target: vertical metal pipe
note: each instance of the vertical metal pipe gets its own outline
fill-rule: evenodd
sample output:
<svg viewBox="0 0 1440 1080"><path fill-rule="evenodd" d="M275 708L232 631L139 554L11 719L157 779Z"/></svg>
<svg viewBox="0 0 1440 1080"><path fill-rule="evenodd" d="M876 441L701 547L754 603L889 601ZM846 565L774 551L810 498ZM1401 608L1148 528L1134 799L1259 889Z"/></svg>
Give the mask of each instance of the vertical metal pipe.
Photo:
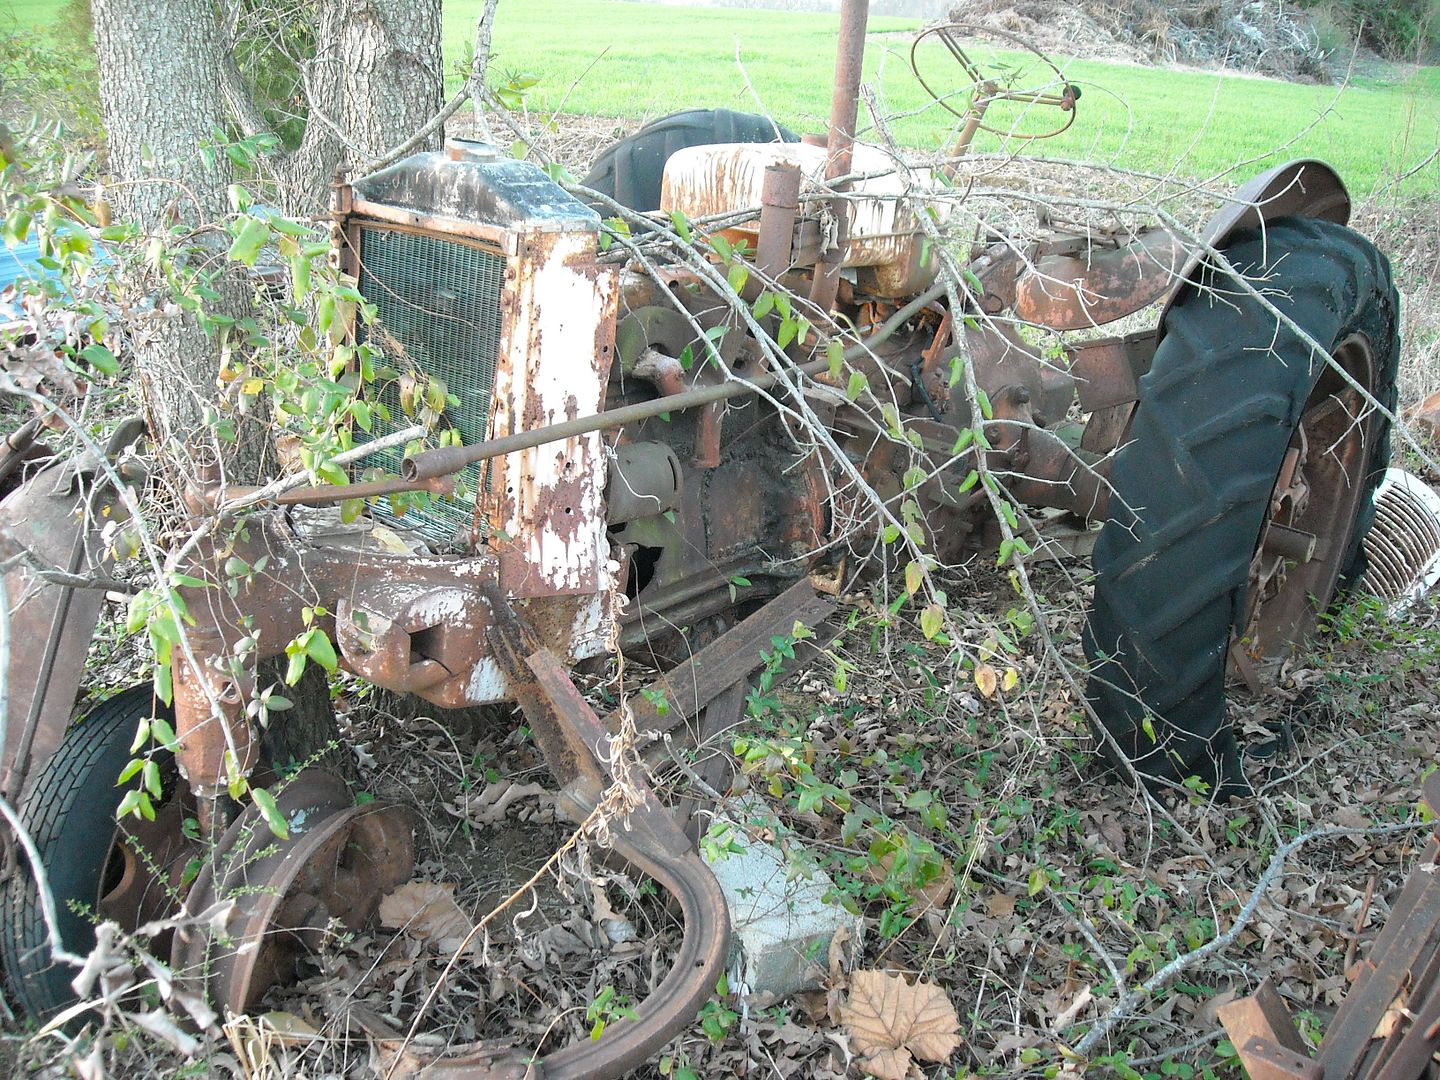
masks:
<svg viewBox="0 0 1440 1080"><path fill-rule="evenodd" d="M862 73L869 0L843 0L841 14L827 154L826 181L831 190L840 195L849 185L835 185L834 180L851 172L860 80ZM841 269L848 238L848 207L843 196L830 199L830 209L836 223L835 243L822 253L812 284L810 300L824 312L830 313L837 296Z"/></svg>
<svg viewBox="0 0 1440 1080"><path fill-rule="evenodd" d="M793 232L798 213L801 170L796 164L780 163L767 166L764 176L761 200L762 205L757 242L756 263L758 269L769 278L776 278L790 267L793 250Z"/></svg>

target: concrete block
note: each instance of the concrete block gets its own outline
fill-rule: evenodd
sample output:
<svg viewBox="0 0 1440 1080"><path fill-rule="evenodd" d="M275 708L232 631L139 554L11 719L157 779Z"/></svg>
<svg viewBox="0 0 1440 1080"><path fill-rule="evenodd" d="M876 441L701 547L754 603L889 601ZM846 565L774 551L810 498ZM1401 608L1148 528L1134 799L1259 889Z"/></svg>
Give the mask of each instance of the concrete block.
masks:
<svg viewBox="0 0 1440 1080"><path fill-rule="evenodd" d="M861 919L823 898L832 890L832 881L795 847L787 844L789 851L756 836L759 831L776 831L776 819L762 800L746 795L722 805L700 849L725 894L732 927L731 971L739 974L741 986L732 977L732 990L778 998L819 987L826 973L829 947L837 929L850 928L852 949L859 940ZM732 846L744 851L725 851Z"/></svg>

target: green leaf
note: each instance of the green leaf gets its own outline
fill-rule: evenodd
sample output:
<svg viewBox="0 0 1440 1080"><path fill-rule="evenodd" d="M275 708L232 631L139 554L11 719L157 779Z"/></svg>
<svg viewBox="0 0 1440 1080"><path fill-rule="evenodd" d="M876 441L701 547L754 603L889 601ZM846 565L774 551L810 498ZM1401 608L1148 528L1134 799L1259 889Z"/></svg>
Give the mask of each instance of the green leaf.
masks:
<svg viewBox="0 0 1440 1080"><path fill-rule="evenodd" d="M751 309L753 317L758 320L766 317L775 307L775 295L767 289L759 295L753 304Z"/></svg>
<svg viewBox="0 0 1440 1080"><path fill-rule="evenodd" d="M170 723L162 717L155 717L150 722L150 733L158 745L173 752L178 749L178 738Z"/></svg>
<svg viewBox="0 0 1440 1080"><path fill-rule="evenodd" d="M987 394L982 388L976 387L976 395L982 414L986 420L993 420L994 416L993 407Z"/></svg>
<svg viewBox="0 0 1440 1080"><path fill-rule="evenodd" d="M115 815L118 820L128 815L140 816L139 808L142 792L138 789L132 789L126 792L117 808Z"/></svg>
<svg viewBox="0 0 1440 1080"><path fill-rule="evenodd" d="M796 339L799 329L799 322L786 316L782 321L777 333L776 340L777 344L781 349L785 349Z"/></svg>
<svg viewBox="0 0 1440 1080"><path fill-rule="evenodd" d="M274 798L263 788L252 787L250 792L255 804L259 809L272 833L281 840L288 840L288 825L280 811Z"/></svg>
<svg viewBox="0 0 1440 1080"><path fill-rule="evenodd" d="M338 669L338 658L333 645L324 631L318 628L313 628L303 636L303 647L306 654L311 659L318 663L328 672L333 674Z"/></svg>
<svg viewBox="0 0 1440 1080"><path fill-rule="evenodd" d="M826 345L826 353L830 378L838 378L844 361L844 350L843 343L838 339L833 339Z"/></svg>
<svg viewBox="0 0 1440 1080"><path fill-rule="evenodd" d="M85 360L95 369L108 376L113 376L119 371L119 365L112 351L101 343L92 343L80 351L80 357Z"/></svg>
<svg viewBox="0 0 1440 1080"><path fill-rule="evenodd" d="M670 221L675 231L686 244L693 244L693 235L688 220L682 212L677 210L669 212Z"/></svg>
<svg viewBox="0 0 1440 1080"><path fill-rule="evenodd" d="M966 493L975 486L979 479L979 475L978 471L972 469L967 475L957 489L957 493L962 495Z"/></svg>
<svg viewBox="0 0 1440 1080"><path fill-rule="evenodd" d="M846 394L849 401L856 401L868 387L868 380L862 371L852 371L848 382Z"/></svg>
<svg viewBox="0 0 1440 1080"><path fill-rule="evenodd" d="M153 679L156 696L167 705L173 704L173 674L169 662L155 664Z"/></svg>
<svg viewBox="0 0 1440 1080"><path fill-rule="evenodd" d="M246 217L240 230L227 253L227 258L253 267L269 235L269 227L265 221L254 217Z"/></svg>
<svg viewBox="0 0 1440 1080"><path fill-rule="evenodd" d="M731 264L727 272L727 281L731 289L738 294L742 292L748 280L749 268L739 261Z"/></svg>
<svg viewBox="0 0 1440 1080"><path fill-rule="evenodd" d="M933 640L942 631L944 619L944 612L939 604L933 603L921 611L920 622L922 632L928 640Z"/></svg>
<svg viewBox="0 0 1440 1080"><path fill-rule="evenodd" d="M923 582L923 569L918 561L911 561L907 566L905 572L905 586L908 594L912 596L918 592Z"/></svg>
<svg viewBox="0 0 1440 1080"><path fill-rule="evenodd" d="M140 772L145 767L146 763L143 759L136 758L132 758L121 773L116 782L116 787L126 783Z"/></svg>
<svg viewBox="0 0 1440 1080"><path fill-rule="evenodd" d="M144 762L143 769L143 786L154 798L160 798L162 794L161 777L158 764L152 759Z"/></svg>
<svg viewBox="0 0 1440 1080"><path fill-rule="evenodd" d="M306 653L301 649L293 648L293 641L292 646L286 648L289 658L284 680L287 685L293 686L297 685L304 672L307 662Z"/></svg>

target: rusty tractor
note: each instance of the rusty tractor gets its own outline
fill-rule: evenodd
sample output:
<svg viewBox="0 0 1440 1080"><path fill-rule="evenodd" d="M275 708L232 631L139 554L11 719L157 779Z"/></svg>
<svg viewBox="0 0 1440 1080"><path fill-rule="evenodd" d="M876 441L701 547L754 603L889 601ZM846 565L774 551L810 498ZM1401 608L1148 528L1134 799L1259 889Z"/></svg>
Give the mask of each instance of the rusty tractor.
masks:
<svg viewBox="0 0 1440 1080"><path fill-rule="evenodd" d="M237 559L248 571L239 587L181 588L193 624L173 669L173 794L151 821L117 830L112 807L85 790L111 790L138 723L156 707L148 688L110 699L80 725L70 719L101 594L42 576L48 566L76 576L106 569L105 545L78 524L124 514L117 485L140 481L99 456L38 462L14 439L2 466L23 480L0 510L11 612L3 794L22 803L57 898L60 937L83 954L93 925L67 899L130 927L163 913L194 847L179 825L191 814L218 841L186 895L192 914L236 899L225 935L177 932L170 955L178 977L237 1012L293 974L318 925L364 922L381 894L411 873L411 835L402 811L378 803L357 808L341 780L312 768L284 787L277 810L293 823L282 844L228 799L227 778L257 767L254 660L281 653L317 613L346 671L447 708L512 700L533 731L572 819L586 821L615 785L622 711L598 717L569 678L572 665L617 650L673 665L626 707L635 730L703 741L737 724L761 650L800 621L823 630L845 542L884 511L942 565L1001 548L1092 550L1096 591L1085 637L1100 747L1113 763L1161 785L1197 776L1221 793L1245 788L1240 749L1224 718L1226 674L1257 679L1257 662L1303 643L1334 595L1358 573L1395 399L1397 300L1383 255L1345 226L1351 205L1342 181L1321 161L1291 161L1249 181L1209 224L1196 251L1163 227L1047 231L1036 241L984 238L948 269L909 193L961 176L964 150L1005 103L1074 123L1080 94L1059 75L1041 88L1006 86L973 69L956 26L927 31L961 62L968 93L936 95L963 120L943 178L933 181L854 137L867 3L845 0L828 138L808 141L739 113L681 113L645 128L604 155L581 201L536 167L480 143L456 142L336 186L333 255L376 309L388 340L459 399L444 415L457 443L421 452L377 451L386 477L342 486L293 487L256 506L243 533L214 529L192 546L184 578L220 587ZM500 1044L455 1048L415 1065L437 1076L614 1076L645 1061L693 1017L725 964L729 923L718 887L677 817L633 769L612 850L673 894L684 917L684 943L651 999L596 1041L534 1055ZM0 939L11 987L34 1015L50 1016L71 1002L70 970L54 961L28 861L14 853ZM678 214L709 239L711 259L640 257L637 241ZM1108 338L1087 332L1164 302L1153 328ZM198 518L238 494L203 476L189 495ZM369 512L354 524L300 510L372 495ZM997 501L1041 511L1037 530L1009 536ZM634 240L602 246L602 219L635 210ZM1061 355L1042 356L1025 325L1067 334ZM724 290L720 251L747 268L741 296ZM379 495L429 494L401 516Z"/></svg>

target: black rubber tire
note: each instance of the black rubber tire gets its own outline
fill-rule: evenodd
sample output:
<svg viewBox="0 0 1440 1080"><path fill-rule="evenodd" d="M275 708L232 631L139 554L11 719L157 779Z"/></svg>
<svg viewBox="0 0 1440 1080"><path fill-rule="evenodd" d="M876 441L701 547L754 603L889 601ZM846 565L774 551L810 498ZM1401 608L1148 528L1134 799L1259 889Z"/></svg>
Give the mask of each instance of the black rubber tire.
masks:
<svg viewBox="0 0 1440 1080"><path fill-rule="evenodd" d="M797 142L798 136L763 115L720 109L693 109L675 113L647 124L631 135L613 144L601 153L582 182L584 186L597 190L632 210L646 212L659 209L664 166L672 154L685 147L730 143Z"/></svg>
<svg viewBox="0 0 1440 1080"><path fill-rule="evenodd" d="M1128 506L1135 516L1111 515L1094 550L1095 594L1083 640L1091 671L1087 697L1115 744L1145 777L1176 781L1197 775L1222 796L1248 792L1236 739L1225 720L1226 657L1230 639L1245 616L1251 563L1284 454L1313 389L1325 367L1296 334L1212 268L1171 307L1151 370L1142 379L1130 436L1111 472L1115 506ZM1369 241L1343 226L1310 219L1287 219L1233 236L1225 254L1234 266L1253 280L1264 274L1266 298L1327 347L1360 332L1373 351L1373 396L1394 413L1398 356L1398 300L1386 258ZM1389 460L1389 421L1374 412L1366 438L1367 456L1358 510L1340 561L1342 588L1364 571L1361 540L1374 519L1373 493ZM1101 736L1103 753L1115 765L1115 747ZM1334 596L1317 597L1323 611Z"/></svg>
<svg viewBox="0 0 1440 1080"><path fill-rule="evenodd" d="M115 810L124 794L115 782L131 757L130 749L141 718L157 714L170 719L171 711L154 699L151 685L145 683L110 698L71 725L57 750L36 778L20 810L45 867L54 899L60 937L69 951L84 957L95 946L93 912L116 834ZM24 852L18 855L19 870L7 884L0 906L0 955L11 992L32 1018L42 1022L77 1000L70 983L78 971L53 959L38 891Z"/></svg>

